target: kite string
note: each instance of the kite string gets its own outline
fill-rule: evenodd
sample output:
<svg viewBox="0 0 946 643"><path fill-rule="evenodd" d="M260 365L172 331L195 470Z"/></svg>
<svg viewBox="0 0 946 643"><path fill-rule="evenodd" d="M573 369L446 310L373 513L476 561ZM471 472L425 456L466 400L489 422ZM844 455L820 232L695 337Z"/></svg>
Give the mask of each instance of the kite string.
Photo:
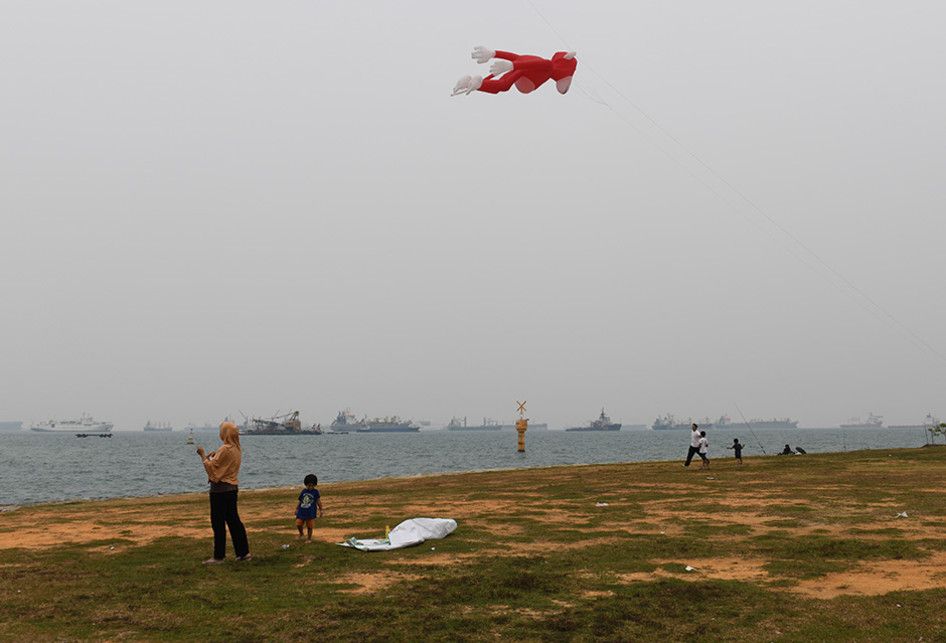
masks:
<svg viewBox="0 0 946 643"><path fill-rule="evenodd" d="M907 334L914 346L925 349L945 363L946 356L910 327L900 320L839 270L833 266L708 163L684 144L645 110L600 73L588 61L581 64L586 67L657 130L693 159L709 174L724 185L755 213L761 216L778 231L789 239L824 270L842 283L848 290L838 289L879 321L894 325ZM666 150L659 146L639 128L624 117L606 100L593 97L580 83L576 83L581 91L593 102L606 107L656 148L686 171L688 175L696 180L735 211L741 210L734 204ZM566 38L551 22L532 0L525 0L550 30L571 51L571 46ZM789 253L823 278L829 276L822 273L806 259L783 245ZM832 279L828 278L829 282L837 286ZM770 232L769 238L776 239Z"/></svg>
<svg viewBox="0 0 946 643"><path fill-rule="evenodd" d="M865 302L853 297L838 284L833 281L821 271L807 258L803 255L798 253L792 246L781 243L779 239L771 230L760 225L757 220L747 215L728 197L672 154L647 133L635 124L606 100L592 96L581 84L575 83L589 100L606 108L616 117L637 133L640 137L677 166L688 176L701 185L721 201L728 206L731 211L738 214L758 231L779 245L789 254L797 260L815 275L831 284L843 295L847 295L854 304L883 324L887 321L874 309L867 306ZM919 348L923 348L921 343L913 342Z"/></svg>
<svg viewBox="0 0 946 643"><path fill-rule="evenodd" d="M637 133L640 137L677 166L688 176L701 185L728 206L732 212L738 214L758 231L782 247L787 252L818 277L825 280L838 289L841 294L850 296L842 287L835 283L823 273L807 258L796 251L792 246L780 243L779 239L771 230L760 225L757 220L749 216L730 199L724 194L672 154L650 135L639 127L607 101L590 93L580 82L574 83L588 100L606 108L616 117ZM850 298L853 303L882 323L886 321L873 309L857 298ZM917 347L923 346L916 343Z"/></svg>
<svg viewBox="0 0 946 643"><path fill-rule="evenodd" d="M746 419L738 405L734 403L735 407L739 413L743 421L758 444L764 455L768 455L767 454L761 442Z"/></svg>

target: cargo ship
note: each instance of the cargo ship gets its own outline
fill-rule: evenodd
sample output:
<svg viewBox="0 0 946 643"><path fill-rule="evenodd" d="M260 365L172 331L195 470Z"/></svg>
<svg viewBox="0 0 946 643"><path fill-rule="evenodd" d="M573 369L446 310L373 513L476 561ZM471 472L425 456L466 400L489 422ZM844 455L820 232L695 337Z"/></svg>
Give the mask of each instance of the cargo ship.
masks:
<svg viewBox="0 0 946 643"><path fill-rule="evenodd" d="M468 424L466 416L461 419L454 416L445 428L448 431L480 431L501 431L503 426L494 420L487 418L483 418L481 425L474 425Z"/></svg>
<svg viewBox="0 0 946 643"><path fill-rule="evenodd" d="M755 429L794 429L798 427L798 421L787 418L778 419L780 418L764 419L754 418L747 421L746 424Z"/></svg>
<svg viewBox="0 0 946 643"><path fill-rule="evenodd" d="M43 433L73 433L77 435L102 435L106 434L110 435L113 427L112 423L104 421L97 421L88 414L84 414L78 419L54 420L31 424L30 429L31 431Z"/></svg>
<svg viewBox="0 0 946 643"><path fill-rule="evenodd" d="M219 431L219 425L215 425L208 423L203 424L205 425L194 425L193 423L189 423L184 429L191 433L196 432L213 432L215 433Z"/></svg>
<svg viewBox="0 0 946 643"><path fill-rule="evenodd" d="M622 424L612 422L610 417L606 414L604 408L602 408L599 417L586 426L565 428L565 431L574 432L609 431L617 431L621 429Z"/></svg>
<svg viewBox="0 0 946 643"><path fill-rule="evenodd" d="M270 418L253 418L249 420L247 428L241 433L248 436L259 435L290 435L294 436L305 435L319 435L323 433L320 426L316 425L307 430L303 428L298 410L287 414L274 416Z"/></svg>
<svg viewBox="0 0 946 643"><path fill-rule="evenodd" d="M410 420L402 420L397 416L389 416L391 417L377 418L369 420L364 420L364 424L356 429L356 433L412 433L420 431L420 427L416 425Z"/></svg>
<svg viewBox="0 0 946 643"><path fill-rule="evenodd" d="M143 431L148 432L173 432L173 427L168 423L153 423L149 420L143 428Z"/></svg>
<svg viewBox="0 0 946 643"><path fill-rule="evenodd" d="M851 418L845 423L839 424L840 428L845 429L883 428L883 417L872 413L870 413L868 419L864 421L857 417Z"/></svg>
<svg viewBox="0 0 946 643"><path fill-rule="evenodd" d="M530 421L528 425L528 430L548 430L548 423L533 423ZM516 429L515 424L504 424L500 426L502 431L515 431Z"/></svg>
<svg viewBox="0 0 946 643"><path fill-rule="evenodd" d="M396 416L370 419L364 418L358 420L350 410L347 409L338 413L336 418L331 425L332 432L339 433L345 433L353 431L357 433L414 433L420 431L420 427L413 424L411 420L404 421Z"/></svg>
<svg viewBox="0 0 946 643"><path fill-rule="evenodd" d="M722 417L715 423L707 418L700 420L694 420L688 417L686 421L677 421L672 414L668 414L657 418L652 425L652 430L689 430L692 424L696 423L700 429L708 430L718 425L722 427L728 425L728 418Z"/></svg>
<svg viewBox="0 0 946 643"><path fill-rule="evenodd" d="M940 423L940 419L934 417L931 413L927 415L923 424L892 425L888 425L888 429L911 430L927 430L931 427L938 427Z"/></svg>

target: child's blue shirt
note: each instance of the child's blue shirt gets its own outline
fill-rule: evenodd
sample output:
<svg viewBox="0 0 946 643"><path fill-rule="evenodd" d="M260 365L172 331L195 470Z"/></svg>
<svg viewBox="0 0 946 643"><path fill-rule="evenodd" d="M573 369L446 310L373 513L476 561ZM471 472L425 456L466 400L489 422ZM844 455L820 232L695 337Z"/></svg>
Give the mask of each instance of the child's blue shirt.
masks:
<svg viewBox="0 0 946 643"><path fill-rule="evenodd" d="M303 489L299 496L299 505L296 512L296 518L306 520L316 518L317 506L317 502L320 497L320 492L316 489Z"/></svg>

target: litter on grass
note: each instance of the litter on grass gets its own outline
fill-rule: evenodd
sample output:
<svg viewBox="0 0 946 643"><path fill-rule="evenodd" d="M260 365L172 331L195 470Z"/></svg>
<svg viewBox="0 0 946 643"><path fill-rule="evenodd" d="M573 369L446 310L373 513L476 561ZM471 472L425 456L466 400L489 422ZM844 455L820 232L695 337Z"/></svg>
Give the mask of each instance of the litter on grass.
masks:
<svg viewBox="0 0 946 643"><path fill-rule="evenodd" d="M896 518L908 518L908 515L906 511L902 511L904 512L899 512L896 516Z"/></svg>
<svg viewBox="0 0 946 643"><path fill-rule="evenodd" d="M386 551L418 545L429 539L443 539L457 529L457 522L452 519L424 518L414 518L402 522L388 532L386 539L359 539L352 537L338 545L365 551Z"/></svg>
<svg viewBox="0 0 946 643"><path fill-rule="evenodd" d="M608 503L604 502L596 502L596 507L605 507L609 506Z"/></svg>

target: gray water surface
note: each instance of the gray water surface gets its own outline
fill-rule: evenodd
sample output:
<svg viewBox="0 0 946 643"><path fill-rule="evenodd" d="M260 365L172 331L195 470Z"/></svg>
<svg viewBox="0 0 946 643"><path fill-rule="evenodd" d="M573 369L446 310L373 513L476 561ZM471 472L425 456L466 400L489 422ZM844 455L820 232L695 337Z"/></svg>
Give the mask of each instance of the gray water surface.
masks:
<svg viewBox="0 0 946 643"><path fill-rule="evenodd" d="M683 459L689 442L688 431L623 431L582 433L555 431L534 431L527 434L527 453L517 454L515 432L485 433L433 431L410 434L355 434L331 436L243 436L243 461L240 477L241 489L300 484L306 473L317 473L321 483L434 473L574 464ZM21 432L0 434L0 505L163 494L206 490L206 478L193 446L187 445L184 432L162 433L116 432L112 438L77 438L70 434L62 435ZM744 456L762 455L759 441L769 456L781 450L785 443L803 446L809 453L921 446L924 442L923 432L882 429L829 429L756 430L757 439L744 428L715 429L709 433L711 458L731 458L733 452L724 448L737 436L746 446ZM198 434L197 441L210 451L220 443L214 434Z"/></svg>

